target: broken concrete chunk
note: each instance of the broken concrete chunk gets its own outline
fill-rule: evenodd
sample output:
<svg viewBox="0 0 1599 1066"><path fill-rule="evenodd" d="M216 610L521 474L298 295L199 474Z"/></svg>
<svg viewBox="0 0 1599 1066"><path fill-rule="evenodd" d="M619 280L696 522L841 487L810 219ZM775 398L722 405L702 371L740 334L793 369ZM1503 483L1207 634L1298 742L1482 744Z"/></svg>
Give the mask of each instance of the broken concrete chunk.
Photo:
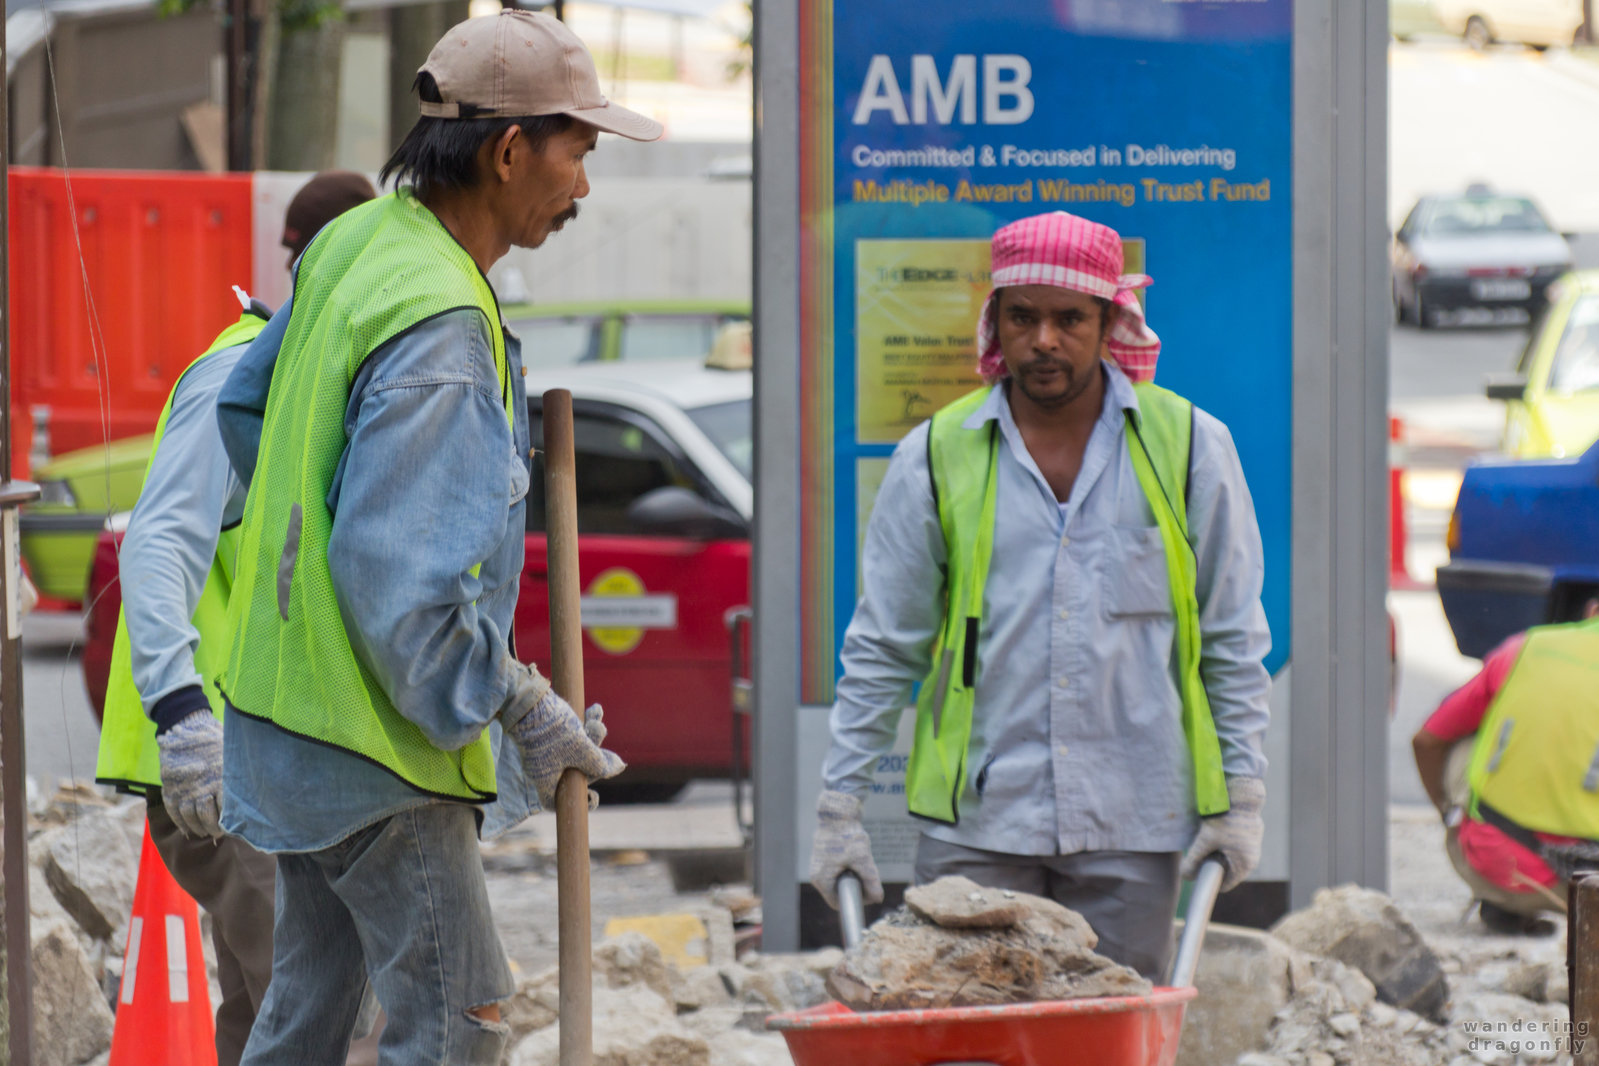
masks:
<svg viewBox="0 0 1599 1066"><path fill-rule="evenodd" d="M1294 948L1316 955L1323 955L1360 970L1373 983L1378 997L1386 1003L1412 1010L1441 1024L1449 994L1447 981L1438 958L1413 925L1385 894L1351 884L1317 891L1310 907L1286 916L1271 931Z"/></svg>
<svg viewBox="0 0 1599 1066"><path fill-rule="evenodd" d="M943 926L906 907L891 913L868 930L860 947L846 954L828 978L827 989L837 999L856 1010L923 1009L1095 997L1146 995L1152 987L1134 972L1094 953L1097 938L1081 916L1050 900L1018 893L1003 904L1021 908L1008 927ZM961 877L954 886L931 884L939 892L923 896L923 905L956 919L990 910L986 900L971 900L974 884ZM927 901L952 900L951 907ZM979 910L968 910L963 905L980 905Z"/></svg>
<svg viewBox="0 0 1599 1066"><path fill-rule="evenodd" d="M43 850L43 870L55 897L83 930L96 939L107 939L126 922L131 909L137 874L136 860L118 818L110 811L89 809L72 822L44 834L32 846Z"/></svg>
<svg viewBox="0 0 1599 1066"><path fill-rule="evenodd" d="M622 988L642 983L667 1002L672 1002L678 974L666 960L658 945L643 933L627 932L601 942L593 951L593 974L596 985L602 983L612 988Z"/></svg>
<svg viewBox="0 0 1599 1066"><path fill-rule="evenodd" d="M95 1057L109 1047L114 1018L77 936L64 924L55 923L32 927L32 951L34 1019L34 1066L74 1066Z"/></svg>
<svg viewBox="0 0 1599 1066"><path fill-rule="evenodd" d="M904 901L911 911L927 921L946 928L1010 928L1028 911L1026 905L1013 893L1006 894L997 889L985 889L965 877L953 876L907 889Z"/></svg>

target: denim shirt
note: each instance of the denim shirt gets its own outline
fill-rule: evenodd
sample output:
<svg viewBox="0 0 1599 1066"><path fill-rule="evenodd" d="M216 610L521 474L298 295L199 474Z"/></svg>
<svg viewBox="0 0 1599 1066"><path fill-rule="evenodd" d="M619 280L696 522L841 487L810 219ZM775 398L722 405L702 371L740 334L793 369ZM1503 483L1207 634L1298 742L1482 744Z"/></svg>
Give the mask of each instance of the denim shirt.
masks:
<svg viewBox="0 0 1599 1066"><path fill-rule="evenodd" d="M503 743L498 715L533 683L509 647L525 543L525 502L531 467L520 341L505 329L513 421L509 425L487 325L478 311L466 308L429 320L371 353L353 382L344 422L347 443L326 501L334 517L328 552L335 594L353 649L401 712L441 749L457 750L488 729L496 752L497 800L483 808L483 835L492 838L538 809L514 744ZM344 750L310 741L243 714L225 715L223 826L265 852L321 850L400 810L443 801L421 793L386 770ZM218 398L218 426L235 468L247 480L254 472L266 395L292 307L285 306L241 358Z"/></svg>
<svg viewBox="0 0 1599 1066"><path fill-rule="evenodd" d="M956 825L927 824L933 838L985 850L1031 855L1070 854L1086 850L1175 851L1187 848L1197 828L1191 758L1181 726L1174 648L1174 624L1162 540L1127 453L1123 411L1137 408L1136 393L1122 372L1106 363L1106 394L1068 501L1059 504L1020 436L1002 387L963 423L973 429L997 419L1001 431L994 544L985 594L967 782ZM929 484L926 422L906 436L893 455L869 522L862 563L864 590L845 638L824 777L827 787L858 795L871 790L874 762L892 747L901 710L928 672L943 613L944 540ZM1203 677L1229 776L1263 776L1270 679L1262 663L1271 643L1260 596L1264 572L1262 546L1250 496L1230 434L1217 419L1195 410L1188 515L1197 554Z"/></svg>

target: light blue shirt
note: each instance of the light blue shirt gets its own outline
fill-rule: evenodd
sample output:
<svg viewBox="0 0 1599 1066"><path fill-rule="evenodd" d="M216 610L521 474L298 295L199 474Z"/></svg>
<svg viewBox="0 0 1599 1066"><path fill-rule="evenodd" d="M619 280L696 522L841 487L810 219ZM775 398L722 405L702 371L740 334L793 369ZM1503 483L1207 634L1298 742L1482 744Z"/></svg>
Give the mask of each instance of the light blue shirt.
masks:
<svg viewBox="0 0 1599 1066"><path fill-rule="evenodd" d="M201 637L191 621L215 558L220 531L238 523L243 510L244 488L230 467L220 439L215 414L217 393L247 346L237 345L211 354L188 369L175 387L165 427L134 509L119 554L119 568L134 683L147 713L163 698L184 688L204 685L193 659Z"/></svg>
<svg viewBox="0 0 1599 1066"><path fill-rule="evenodd" d="M997 419L1001 432L994 545L986 588L967 782L956 825L926 824L929 836L956 844L1012 854L1051 855L1093 850L1175 851L1187 848L1197 829L1191 759L1182 730L1174 651L1174 621L1161 536L1128 455L1124 410L1137 409L1136 393L1120 370L1105 364L1106 394L1069 500L1059 504L1021 437L1001 386L963 424L973 429ZM873 766L893 746L899 715L928 671L943 615L944 540L930 488L926 422L907 435L893 455L869 522L862 560L864 591L845 637L824 776L826 787L860 795L873 788ZM1203 676L1229 776L1263 776L1270 679L1262 663L1271 641L1260 597L1264 571L1261 541L1250 496L1230 433L1218 420L1195 409L1187 518L1197 553Z"/></svg>
<svg viewBox="0 0 1599 1066"><path fill-rule="evenodd" d="M483 807L482 833L491 838L538 809L536 794L524 780L516 745L503 743L498 713L527 695L533 680L509 647L525 544L525 506L531 463L519 339L505 329L513 420L509 425L487 325L478 311L464 308L429 320L371 353L353 383L345 417L346 446L326 502L334 515L328 554L335 594L356 654L402 713L443 750L456 750L488 730L495 749L498 800ZM344 750L292 735L242 706L225 717L223 826L265 852L317 851L402 810L444 800L420 792L380 766ZM219 397L217 419L234 465L253 476L261 417L290 310L287 305L242 356Z"/></svg>

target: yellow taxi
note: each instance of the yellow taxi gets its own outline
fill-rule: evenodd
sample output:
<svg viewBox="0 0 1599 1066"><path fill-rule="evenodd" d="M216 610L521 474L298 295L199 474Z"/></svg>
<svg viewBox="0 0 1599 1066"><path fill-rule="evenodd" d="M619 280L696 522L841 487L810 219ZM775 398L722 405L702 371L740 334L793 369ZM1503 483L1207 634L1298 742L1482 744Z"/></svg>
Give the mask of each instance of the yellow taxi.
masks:
<svg viewBox="0 0 1599 1066"><path fill-rule="evenodd" d="M1599 270L1582 270L1565 275L1549 289L1547 302L1534 313L1529 336L1512 374L1491 379L1486 387L1487 398L1506 402L1506 423L1501 450L1515 458L1560 458L1579 455L1599 439Z"/></svg>

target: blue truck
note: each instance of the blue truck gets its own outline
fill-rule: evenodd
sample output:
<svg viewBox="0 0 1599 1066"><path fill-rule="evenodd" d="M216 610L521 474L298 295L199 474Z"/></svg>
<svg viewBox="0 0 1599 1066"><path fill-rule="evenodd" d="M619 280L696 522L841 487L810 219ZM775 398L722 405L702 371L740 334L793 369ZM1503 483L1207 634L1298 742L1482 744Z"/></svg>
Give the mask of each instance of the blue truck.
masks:
<svg viewBox="0 0 1599 1066"><path fill-rule="evenodd" d="M1578 619L1587 600L1599 595L1599 447L1597 443L1577 458L1544 460L1483 459L1467 467L1447 535L1451 561L1437 571L1437 589L1460 652L1481 658L1508 637L1531 626Z"/></svg>

